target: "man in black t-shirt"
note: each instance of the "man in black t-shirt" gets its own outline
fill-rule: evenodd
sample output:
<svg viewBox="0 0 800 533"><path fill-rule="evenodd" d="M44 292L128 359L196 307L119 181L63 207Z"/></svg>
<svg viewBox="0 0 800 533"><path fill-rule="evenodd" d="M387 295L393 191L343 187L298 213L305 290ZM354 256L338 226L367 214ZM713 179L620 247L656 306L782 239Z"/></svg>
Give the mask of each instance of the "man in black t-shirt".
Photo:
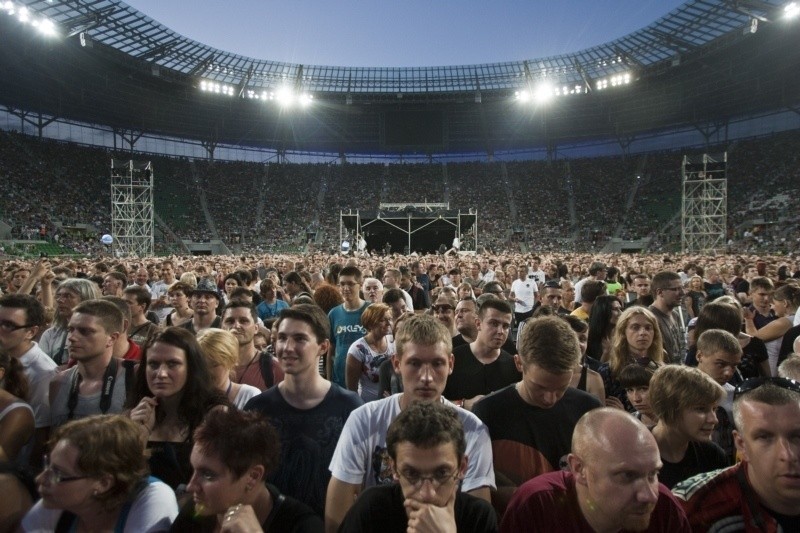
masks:
<svg viewBox="0 0 800 533"><path fill-rule="evenodd" d="M513 317L513 310L508 302L495 298L485 300L478 313L477 334L474 341L454 349L454 369L448 380L443 395L448 399L470 410L473 404L485 395L519 381L521 376L512 355L501 348L506 341Z"/></svg>
<svg viewBox="0 0 800 533"><path fill-rule="evenodd" d="M512 495L521 484L538 475L559 469L562 461L570 450L572 433L576 423L584 413L601 406L600 401L592 395L569 386L581 355L577 336L565 320L552 316L532 319L523 330L518 347L519 354L514 357L522 375L521 381L487 396L475 404L473 411L488 427L492 444L497 490L492 496L494 505L501 516Z"/></svg>
<svg viewBox="0 0 800 533"><path fill-rule="evenodd" d="M276 356L285 375L284 380L249 401L244 409L259 411L268 417L281 437L281 456L276 469L269 479L284 493L309 505L319 516L323 516L326 490L330 475L328 467L343 427L351 411L363 404L358 395L322 378L318 371L319 359L329 348L330 328L328 318L318 306L301 304L281 311L277 327Z"/></svg>
<svg viewBox="0 0 800 533"><path fill-rule="evenodd" d="M345 517L339 530L350 533L373 531L388 533L412 531L441 532L449 531L485 533L497 531L496 516L488 502L458 490L459 483L466 473L468 458L465 454L466 445L462 423L454 410L440 402L415 402L402 411L389 427L386 442L391 468L396 484L372 487L360 495Z"/></svg>

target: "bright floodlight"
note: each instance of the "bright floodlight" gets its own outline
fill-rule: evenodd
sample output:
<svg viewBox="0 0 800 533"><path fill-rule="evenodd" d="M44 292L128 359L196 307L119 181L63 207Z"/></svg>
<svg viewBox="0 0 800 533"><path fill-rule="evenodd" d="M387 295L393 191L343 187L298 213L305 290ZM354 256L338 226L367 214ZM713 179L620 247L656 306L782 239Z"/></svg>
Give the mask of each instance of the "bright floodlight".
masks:
<svg viewBox="0 0 800 533"><path fill-rule="evenodd" d="M10 15L13 14L14 10L14 3L9 0L2 4L3 9L5 9Z"/></svg>
<svg viewBox="0 0 800 533"><path fill-rule="evenodd" d="M301 95L300 94L299 100L298 98L300 104L302 107L306 107L310 106L313 100L313 95L305 93Z"/></svg>
<svg viewBox="0 0 800 533"><path fill-rule="evenodd" d="M23 6L19 9L18 14L18 19L22 22L27 22L29 19L29 12L27 8Z"/></svg>
<svg viewBox="0 0 800 533"><path fill-rule="evenodd" d="M524 90L520 91L516 91L515 94L515 98L521 102L526 102L530 100L531 99L531 95L527 90Z"/></svg>
<svg viewBox="0 0 800 533"><path fill-rule="evenodd" d="M290 87L281 87L276 91L275 95L275 99L283 105L288 106L292 105L294 101L294 94Z"/></svg>
<svg viewBox="0 0 800 533"><path fill-rule="evenodd" d="M797 17L800 13L800 5L796 2L792 2L784 6L784 17L787 19L792 19Z"/></svg>
<svg viewBox="0 0 800 533"><path fill-rule="evenodd" d="M544 103L552 99L554 95L554 88L550 83L546 82L542 82L535 88L533 97L536 102L540 103Z"/></svg>
<svg viewBox="0 0 800 533"><path fill-rule="evenodd" d="M47 19L42 19L37 26L39 32L46 36L53 36L57 34L55 24L51 20Z"/></svg>

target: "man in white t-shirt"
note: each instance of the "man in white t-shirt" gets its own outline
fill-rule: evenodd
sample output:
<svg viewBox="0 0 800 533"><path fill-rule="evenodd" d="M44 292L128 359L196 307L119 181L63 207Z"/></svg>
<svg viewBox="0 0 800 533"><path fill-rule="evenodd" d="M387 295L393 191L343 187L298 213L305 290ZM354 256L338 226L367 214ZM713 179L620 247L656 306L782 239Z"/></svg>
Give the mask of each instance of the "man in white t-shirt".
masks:
<svg viewBox="0 0 800 533"><path fill-rule="evenodd" d="M512 282L509 295L509 300L515 304L515 320L517 324L528 318L532 315L536 294L538 291L538 287L534 279L528 276L528 269L526 265L522 264L518 268L518 278Z"/></svg>
<svg viewBox="0 0 800 533"><path fill-rule="evenodd" d="M441 395L453 367L451 336L445 327L429 315L416 315L405 320L397 333L396 342L396 355L393 361L395 371L401 375L405 392L366 404L351 413L340 436L330 467L332 475L327 492L325 516L326 532L336 531L358 495L366 488L393 482L388 452L386 448L386 433L391 422L412 402L421 401L441 402L452 406ZM479 419L466 410L454 406L464 426L469 462L461 490L489 501L491 489L495 488L491 446L487 429Z"/></svg>

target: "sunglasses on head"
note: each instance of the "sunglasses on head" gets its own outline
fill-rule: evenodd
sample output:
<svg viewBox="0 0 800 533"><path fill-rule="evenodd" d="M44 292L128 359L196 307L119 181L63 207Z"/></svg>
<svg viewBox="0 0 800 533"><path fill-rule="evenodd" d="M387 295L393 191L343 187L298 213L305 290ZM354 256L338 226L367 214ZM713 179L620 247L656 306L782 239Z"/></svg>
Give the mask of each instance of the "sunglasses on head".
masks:
<svg viewBox="0 0 800 533"><path fill-rule="evenodd" d="M771 384L781 388L795 392L800 393L800 382L791 379L779 377L757 377L755 378L749 378L738 385L734 390L734 398L736 398L760 387L766 384Z"/></svg>

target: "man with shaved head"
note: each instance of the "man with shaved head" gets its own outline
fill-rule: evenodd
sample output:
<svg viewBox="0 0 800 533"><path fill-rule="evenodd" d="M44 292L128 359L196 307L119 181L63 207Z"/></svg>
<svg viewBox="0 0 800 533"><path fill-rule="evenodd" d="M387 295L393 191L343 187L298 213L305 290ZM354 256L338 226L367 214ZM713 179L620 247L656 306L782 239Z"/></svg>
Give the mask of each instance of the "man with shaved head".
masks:
<svg viewBox="0 0 800 533"><path fill-rule="evenodd" d="M661 466L658 446L653 436L642 423L621 410L610 408L600 408L587 413L577 422L572 439L572 453L568 455L569 471L557 471L538 476L521 486L512 499L502 521L500 532L537 531L559 531L613 533L623 531L691 532L688 520L679 503L666 487L658 482L658 472Z"/></svg>

